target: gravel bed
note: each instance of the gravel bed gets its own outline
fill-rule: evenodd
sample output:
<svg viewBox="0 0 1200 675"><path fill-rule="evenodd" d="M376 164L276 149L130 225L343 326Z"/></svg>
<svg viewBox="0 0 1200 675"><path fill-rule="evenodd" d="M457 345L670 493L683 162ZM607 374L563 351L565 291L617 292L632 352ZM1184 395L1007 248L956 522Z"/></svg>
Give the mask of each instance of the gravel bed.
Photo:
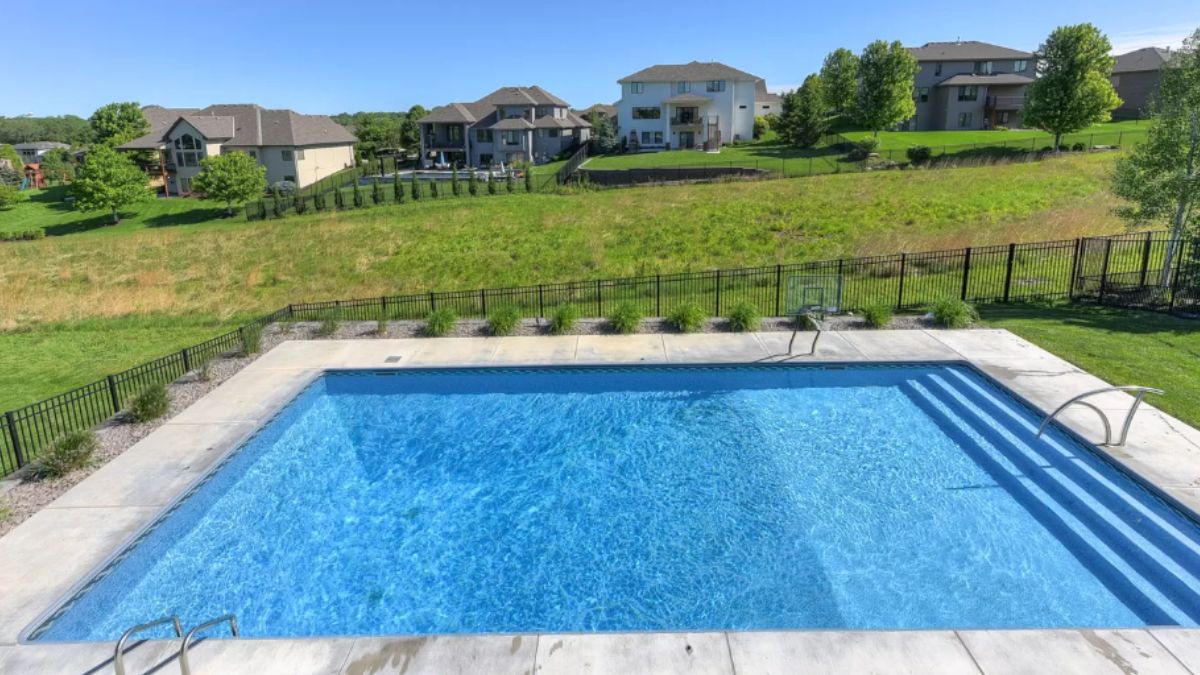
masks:
<svg viewBox="0 0 1200 675"><path fill-rule="evenodd" d="M121 415L115 416L95 429L99 444L92 465L55 479L39 478L28 468L0 482L0 515L7 509L7 517L0 518L0 537L6 533L205 395L264 353L286 340L335 339L412 338L423 336L424 321L391 321L381 330L377 321L344 321L332 335L318 335L322 322L287 322L267 326L262 333L259 354L249 356L229 355L213 360L203 372L191 372L167 387L171 402L167 416L150 422L136 423ZM605 319L580 319L568 335L614 334ZM482 320L460 320L448 336L457 337L487 336L487 322ZM843 315L826 319L824 329L832 331L868 329L862 317ZM889 329L918 329L937 328L929 316L895 316ZM550 335L546 320L527 319L511 334L522 336ZM796 323L793 318L764 318L760 331L792 331ZM640 333L677 333L664 319L650 318L643 320ZM730 330L726 319L709 319L697 333L722 333Z"/></svg>

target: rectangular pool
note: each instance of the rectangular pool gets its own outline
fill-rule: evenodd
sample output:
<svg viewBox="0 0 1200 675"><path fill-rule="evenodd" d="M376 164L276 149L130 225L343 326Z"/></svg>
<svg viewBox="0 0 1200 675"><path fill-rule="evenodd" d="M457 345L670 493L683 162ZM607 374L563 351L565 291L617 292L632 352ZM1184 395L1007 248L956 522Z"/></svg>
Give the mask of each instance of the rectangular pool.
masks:
<svg viewBox="0 0 1200 675"><path fill-rule="evenodd" d="M973 369L957 365L894 364L425 369L327 372L28 634L35 641L115 640L128 626L176 613L186 626L234 612L245 636L286 636L734 629L871 629L1195 626L1200 616L1200 533L1194 522L1058 429L1035 440L1039 415Z"/></svg>

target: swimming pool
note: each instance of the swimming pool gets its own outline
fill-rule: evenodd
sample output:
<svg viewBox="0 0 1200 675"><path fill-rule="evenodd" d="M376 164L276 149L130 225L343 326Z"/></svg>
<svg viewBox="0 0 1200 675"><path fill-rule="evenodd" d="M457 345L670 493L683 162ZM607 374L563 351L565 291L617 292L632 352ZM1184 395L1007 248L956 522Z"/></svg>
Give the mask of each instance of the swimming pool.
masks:
<svg viewBox="0 0 1200 675"><path fill-rule="evenodd" d="M429 369L327 372L28 635L31 640L113 640L130 625L176 613L187 627L226 612L236 613L245 636L286 636L637 630L1071 627L1195 625L1200 614L1200 532L1192 521L1057 429L1035 441L1038 415L974 370L958 365L896 364Z"/></svg>

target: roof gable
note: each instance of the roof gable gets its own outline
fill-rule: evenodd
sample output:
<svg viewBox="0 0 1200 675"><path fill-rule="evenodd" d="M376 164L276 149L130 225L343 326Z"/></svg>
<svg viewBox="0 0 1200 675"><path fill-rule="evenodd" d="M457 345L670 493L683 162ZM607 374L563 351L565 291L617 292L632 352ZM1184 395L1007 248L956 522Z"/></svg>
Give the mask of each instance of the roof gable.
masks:
<svg viewBox="0 0 1200 675"><path fill-rule="evenodd" d="M650 82L700 81L717 80L744 80L757 81L761 78L718 62L707 62L694 61L684 64L663 64L651 66L620 79L619 83L642 81Z"/></svg>
<svg viewBox="0 0 1200 675"><path fill-rule="evenodd" d="M919 61L963 61L986 60L1015 59L1033 59L1032 53L978 41L955 41L951 42L930 42L915 48L908 48L909 52Z"/></svg>
<svg viewBox="0 0 1200 675"><path fill-rule="evenodd" d="M1161 70L1171 58L1171 51L1155 47L1147 47L1116 56L1116 62L1112 72L1116 74L1135 72L1144 72Z"/></svg>

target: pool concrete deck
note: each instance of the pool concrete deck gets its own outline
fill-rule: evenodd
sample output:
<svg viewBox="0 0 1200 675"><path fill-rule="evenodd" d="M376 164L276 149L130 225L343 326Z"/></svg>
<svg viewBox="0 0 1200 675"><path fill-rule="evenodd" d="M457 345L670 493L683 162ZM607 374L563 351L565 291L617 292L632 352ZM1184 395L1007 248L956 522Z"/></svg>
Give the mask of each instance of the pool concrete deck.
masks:
<svg viewBox="0 0 1200 675"><path fill-rule="evenodd" d="M269 352L0 539L0 673L111 673L113 643L22 644L23 632L198 479L324 369L536 364L937 361L968 361L1047 413L1070 396L1108 384L1008 332L991 330L931 331L849 331L823 335L816 356L787 357L789 333L290 341ZM464 673L547 675L562 673L705 673L739 675L778 673L1200 673L1200 630L1169 628L1109 630L893 631L816 631L453 636L420 637L204 640L190 651L193 673L307 674ZM1200 513L1200 432L1146 404L1137 416L1126 448L1101 450L1188 508ZM157 640L139 643L126 653L127 673L178 672L178 640ZM1076 409L1061 417L1068 428L1096 441L1099 424L1091 411ZM1115 430L1133 399L1123 394L1106 394L1093 402L1113 414ZM797 338L797 351L806 351L812 334Z"/></svg>

